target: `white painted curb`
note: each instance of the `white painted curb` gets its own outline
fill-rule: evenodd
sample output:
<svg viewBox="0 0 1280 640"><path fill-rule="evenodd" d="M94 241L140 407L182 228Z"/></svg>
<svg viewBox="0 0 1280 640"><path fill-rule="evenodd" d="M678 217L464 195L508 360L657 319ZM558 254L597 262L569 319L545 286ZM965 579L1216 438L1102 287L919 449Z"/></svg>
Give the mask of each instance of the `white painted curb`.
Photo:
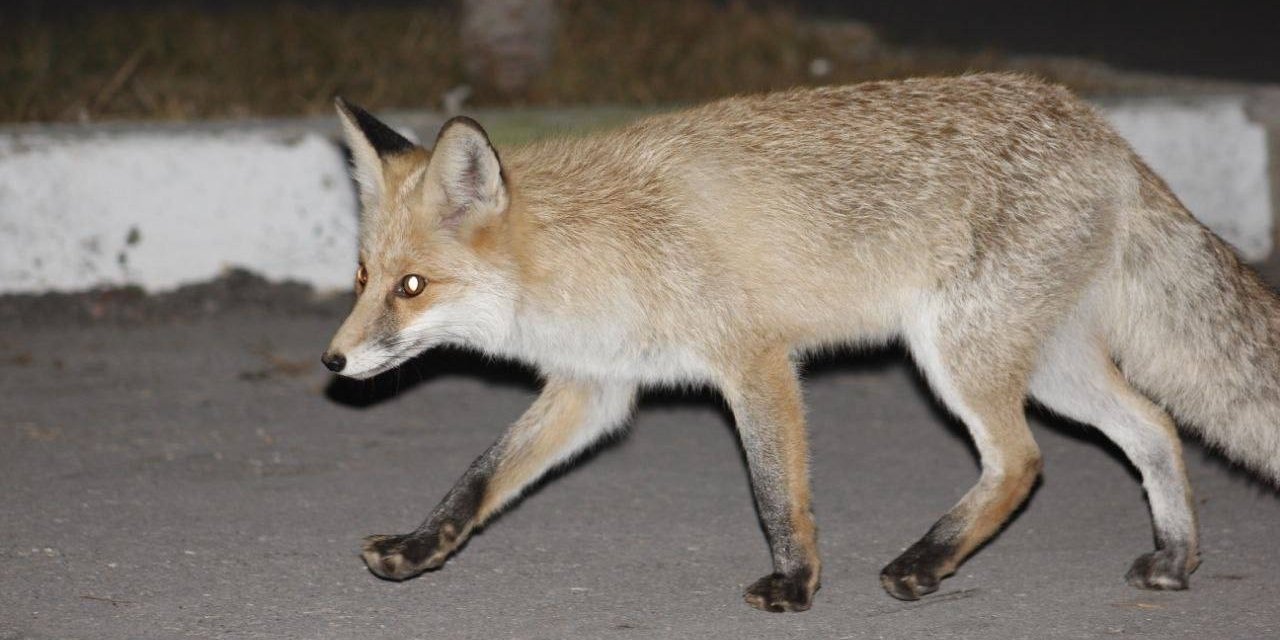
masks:
<svg viewBox="0 0 1280 640"><path fill-rule="evenodd" d="M0 253L0 292L86 289L94 286L132 284L154 291L212 278L231 266L245 267L273 280L294 279L328 290L347 285L355 258L356 204L339 146L317 132L288 137L263 129L243 132L90 132L75 136L35 134L0 137L0 234L7 249Z"/></svg>
<svg viewBox="0 0 1280 640"><path fill-rule="evenodd" d="M137 285L152 292L209 279L231 267L243 267L274 280L294 279L325 291L349 287L355 258L356 204L343 153L334 140L335 122L292 121L272 124L181 127L16 127L0 132L0 293L82 290L101 285ZM1247 117L1247 96L1221 96L1191 99L1144 99L1105 103L1108 115L1193 211L1252 260L1263 259L1272 251L1273 225L1267 129ZM430 113L390 120L413 123L429 134L442 119Z"/></svg>
<svg viewBox="0 0 1280 640"><path fill-rule="evenodd" d="M1248 260L1258 261L1266 258L1272 250L1274 235L1274 219L1268 151L1268 129L1251 119L1248 112L1249 98L1242 96L1221 96L1184 101L1152 98L1119 102L1107 106L1106 114L1119 131L1158 174L1162 176L1193 214L1229 242Z"/></svg>

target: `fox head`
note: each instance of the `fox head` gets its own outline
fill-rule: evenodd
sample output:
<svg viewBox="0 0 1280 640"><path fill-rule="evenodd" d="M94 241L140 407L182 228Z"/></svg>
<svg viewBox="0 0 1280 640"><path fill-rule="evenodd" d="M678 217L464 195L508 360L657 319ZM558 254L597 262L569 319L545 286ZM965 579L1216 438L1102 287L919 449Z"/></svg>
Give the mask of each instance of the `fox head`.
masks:
<svg viewBox="0 0 1280 640"><path fill-rule="evenodd" d="M360 200L359 264L353 265L356 299L352 312L336 333L321 360L331 371L355 378L367 378L392 368L435 345L448 343L483 347L502 341L513 313L509 260L502 258L498 239L510 205L508 186L499 158L481 125L468 118L454 118L443 125L431 151L414 144L362 109L338 98L336 105L351 157Z"/></svg>

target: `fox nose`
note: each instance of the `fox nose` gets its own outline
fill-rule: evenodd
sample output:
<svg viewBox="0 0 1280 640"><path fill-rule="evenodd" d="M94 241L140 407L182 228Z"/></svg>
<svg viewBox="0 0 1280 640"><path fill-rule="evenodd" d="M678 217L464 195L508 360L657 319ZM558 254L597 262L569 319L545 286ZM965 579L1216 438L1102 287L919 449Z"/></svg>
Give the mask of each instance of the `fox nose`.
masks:
<svg viewBox="0 0 1280 640"><path fill-rule="evenodd" d="M321 362L331 371L336 373L340 372L344 369L346 362L346 358L340 354L335 354L325 353L321 358Z"/></svg>

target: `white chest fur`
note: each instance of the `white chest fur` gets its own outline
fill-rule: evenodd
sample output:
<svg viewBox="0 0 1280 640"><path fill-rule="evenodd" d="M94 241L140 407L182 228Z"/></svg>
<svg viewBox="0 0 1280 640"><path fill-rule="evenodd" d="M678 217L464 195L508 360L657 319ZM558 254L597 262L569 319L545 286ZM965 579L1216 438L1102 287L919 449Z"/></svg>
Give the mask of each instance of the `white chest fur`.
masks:
<svg viewBox="0 0 1280 640"><path fill-rule="evenodd" d="M702 383L711 379L714 373L704 358L693 347L676 344L663 344L648 337L643 329L628 325L625 321L597 317L584 319L537 313L522 313L500 347L501 355L528 362L548 372L575 377L620 380L657 385Z"/></svg>

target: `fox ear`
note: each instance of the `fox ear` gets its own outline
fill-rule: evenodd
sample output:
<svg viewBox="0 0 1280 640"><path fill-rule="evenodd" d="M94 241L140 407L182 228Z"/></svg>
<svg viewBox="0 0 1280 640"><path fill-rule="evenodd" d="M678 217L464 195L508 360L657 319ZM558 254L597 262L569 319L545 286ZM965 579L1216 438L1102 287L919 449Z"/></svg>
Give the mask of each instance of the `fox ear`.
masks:
<svg viewBox="0 0 1280 640"><path fill-rule="evenodd" d="M440 200L432 204L441 206L441 225L450 228L456 228L464 224L502 214L508 206L508 191L501 162L484 129L472 119L460 116L451 119L442 126L435 143L427 172L428 184L434 187L427 190L427 197Z"/></svg>
<svg viewBox="0 0 1280 640"><path fill-rule="evenodd" d="M387 156L405 152L414 149L414 144L360 107L337 96L335 106L342 123L345 140L351 152L354 176L359 187L362 204L368 209L380 198L384 188L382 159Z"/></svg>

